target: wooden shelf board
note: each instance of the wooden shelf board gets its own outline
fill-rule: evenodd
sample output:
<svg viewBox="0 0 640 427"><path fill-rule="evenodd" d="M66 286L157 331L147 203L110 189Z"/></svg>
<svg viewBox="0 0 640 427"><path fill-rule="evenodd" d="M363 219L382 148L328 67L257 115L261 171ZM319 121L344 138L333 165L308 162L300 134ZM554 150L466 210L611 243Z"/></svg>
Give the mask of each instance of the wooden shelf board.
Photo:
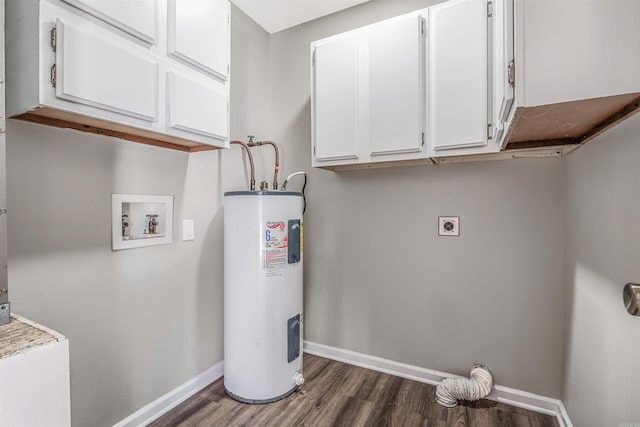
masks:
<svg viewBox="0 0 640 427"><path fill-rule="evenodd" d="M134 128L100 119L92 118L73 113L67 112L46 107L41 107L11 118L60 128L66 128L91 133L119 138L139 143L188 152L193 152L220 149L217 147L142 129Z"/></svg>
<svg viewBox="0 0 640 427"><path fill-rule="evenodd" d="M526 149L530 148L577 144L583 144L615 125L628 118L640 110L640 92L627 94L573 101L561 103L529 107L519 107L516 111L507 139L507 149Z"/></svg>

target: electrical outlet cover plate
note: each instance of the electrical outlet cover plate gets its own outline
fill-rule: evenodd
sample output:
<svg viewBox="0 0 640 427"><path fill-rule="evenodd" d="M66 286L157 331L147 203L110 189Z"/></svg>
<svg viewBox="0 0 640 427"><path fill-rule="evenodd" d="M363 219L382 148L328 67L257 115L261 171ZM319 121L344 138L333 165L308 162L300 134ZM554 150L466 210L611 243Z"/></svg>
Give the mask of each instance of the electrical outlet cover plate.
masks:
<svg viewBox="0 0 640 427"><path fill-rule="evenodd" d="M460 234L459 221L459 217L446 216L438 217L438 236L459 236Z"/></svg>
<svg viewBox="0 0 640 427"><path fill-rule="evenodd" d="M194 240L195 235L194 224L194 220L190 219L185 219L187 220L183 220L183 241L190 241Z"/></svg>

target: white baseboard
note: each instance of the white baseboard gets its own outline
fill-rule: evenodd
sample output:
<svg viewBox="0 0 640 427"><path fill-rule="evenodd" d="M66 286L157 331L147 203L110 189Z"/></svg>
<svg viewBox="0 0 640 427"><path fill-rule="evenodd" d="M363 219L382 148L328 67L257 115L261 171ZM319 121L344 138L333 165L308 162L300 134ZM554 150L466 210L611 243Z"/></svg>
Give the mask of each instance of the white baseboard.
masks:
<svg viewBox="0 0 640 427"><path fill-rule="evenodd" d="M374 356L328 346L304 340L304 352L357 366L424 383L436 385L446 378L458 377L458 376L402 363ZM538 395L523 391L502 386L496 385L487 398L491 400L549 415L556 417L560 427L573 427L564 406L560 400Z"/></svg>
<svg viewBox="0 0 640 427"><path fill-rule="evenodd" d="M131 415L114 425L114 427L133 427L144 426L160 417L199 391L223 376L223 361L221 361L210 368L140 409Z"/></svg>

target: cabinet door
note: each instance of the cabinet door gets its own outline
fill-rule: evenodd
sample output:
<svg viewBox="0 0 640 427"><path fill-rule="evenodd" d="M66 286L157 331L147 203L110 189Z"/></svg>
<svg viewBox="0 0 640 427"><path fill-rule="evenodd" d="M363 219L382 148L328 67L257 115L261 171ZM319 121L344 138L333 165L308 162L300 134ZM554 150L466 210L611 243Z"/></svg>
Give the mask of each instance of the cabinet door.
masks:
<svg viewBox="0 0 640 427"><path fill-rule="evenodd" d="M424 103L423 40L422 33L424 26L422 17L411 16L374 26L369 33L369 76L370 150L372 157L382 155L408 153L417 153L422 151L424 138L423 131Z"/></svg>
<svg viewBox="0 0 640 427"><path fill-rule="evenodd" d="M513 66L514 54L514 14L514 0L494 0L489 32L491 36L491 43L492 51L488 57L493 61L492 67L493 99L491 115L492 119L492 135L495 143L501 147L514 105L514 70Z"/></svg>
<svg viewBox="0 0 640 427"><path fill-rule="evenodd" d="M359 35L351 34L316 46L313 55L314 61L312 81L312 109L314 157L315 162L325 162L335 160L358 159L359 149Z"/></svg>
<svg viewBox="0 0 640 427"><path fill-rule="evenodd" d="M169 124L171 128L214 138L225 141L228 135L227 94L225 85L212 81L205 83L175 72L169 72L167 77L169 94Z"/></svg>
<svg viewBox="0 0 640 427"><path fill-rule="evenodd" d="M487 145L488 118L487 23L487 2L475 0L452 0L429 8L428 31L428 136L432 156L452 155L447 150L464 147L482 147Z"/></svg>
<svg viewBox="0 0 640 427"><path fill-rule="evenodd" d="M128 50L125 43L118 43L116 39L108 41L91 35L91 27L69 25L57 20L56 78L55 93L56 97L151 122L157 121L158 64L154 60L141 57L138 53Z"/></svg>
<svg viewBox="0 0 640 427"><path fill-rule="evenodd" d="M97 17L120 29L133 35L149 43L155 43L157 39L157 21L156 0L64 0L64 1Z"/></svg>
<svg viewBox="0 0 640 427"><path fill-rule="evenodd" d="M225 0L191 0L187 1L169 0L168 7L168 53L173 56L201 70L224 80L228 79L229 51L229 2Z"/></svg>

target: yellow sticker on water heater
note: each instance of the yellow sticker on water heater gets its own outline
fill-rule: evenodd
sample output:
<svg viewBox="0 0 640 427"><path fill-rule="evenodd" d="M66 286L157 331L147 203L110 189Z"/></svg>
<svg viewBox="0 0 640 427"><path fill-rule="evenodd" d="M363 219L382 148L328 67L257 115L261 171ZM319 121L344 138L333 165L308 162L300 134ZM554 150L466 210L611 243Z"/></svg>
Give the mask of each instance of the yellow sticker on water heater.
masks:
<svg viewBox="0 0 640 427"><path fill-rule="evenodd" d="M303 231L303 224L301 221L300 228L300 253L303 253L304 234Z"/></svg>

